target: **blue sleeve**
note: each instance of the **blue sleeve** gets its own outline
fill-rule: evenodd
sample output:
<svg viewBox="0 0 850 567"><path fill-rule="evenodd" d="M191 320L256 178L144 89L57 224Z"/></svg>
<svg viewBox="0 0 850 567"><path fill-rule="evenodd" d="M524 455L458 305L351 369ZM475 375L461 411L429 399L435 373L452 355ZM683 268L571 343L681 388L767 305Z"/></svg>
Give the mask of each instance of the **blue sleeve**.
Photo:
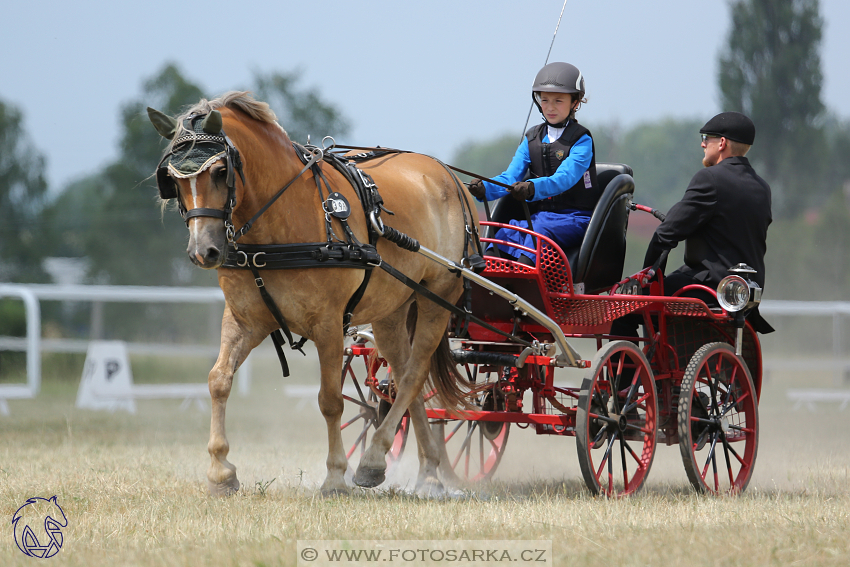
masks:
<svg viewBox="0 0 850 567"><path fill-rule="evenodd" d="M526 173L530 164L530 159L527 138L523 137L523 140L517 149L513 158L507 170L493 179L509 185L522 180ZM509 194L506 189L490 183L484 182L487 200L494 200Z"/></svg>
<svg viewBox="0 0 850 567"><path fill-rule="evenodd" d="M590 167L593 151L591 138L585 134L572 147L569 155L561 164L553 175L549 177L536 178L532 180L535 190L533 201L537 201L555 196L568 190L576 184ZM526 144L526 155L528 155L527 142Z"/></svg>

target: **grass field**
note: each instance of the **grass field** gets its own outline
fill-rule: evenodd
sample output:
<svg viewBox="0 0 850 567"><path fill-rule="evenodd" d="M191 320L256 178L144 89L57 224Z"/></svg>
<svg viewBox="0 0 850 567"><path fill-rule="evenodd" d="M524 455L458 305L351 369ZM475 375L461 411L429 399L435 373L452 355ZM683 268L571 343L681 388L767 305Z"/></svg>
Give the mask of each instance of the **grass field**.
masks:
<svg viewBox="0 0 850 567"><path fill-rule="evenodd" d="M309 403L299 409L283 393L284 383L315 383L315 359L290 356L294 376L284 381L274 361L257 362L251 396L240 398L235 389L228 406L229 459L236 465L243 489L233 497L217 500L206 495L208 411L179 410L180 400L140 402L136 415L75 410L77 379L46 378L38 399L9 402L11 416L0 416L0 498L6 529L0 531L0 565L35 565L39 560L24 556L15 545L10 518L29 496L57 497L69 520L60 554L40 561L47 565L252 566L295 565L298 539L465 539L552 540L555 565L698 566L850 565L850 410L839 411L837 405L822 405L817 413L793 410L784 395L787 387L830 387L831 376L803 376L774 372L764 388L760 409L761 439L755 475L748 491L740 497L704 497L691 492L676 447L659 447L646 489L636 497L612 501L591 497L583 487L573 439L536 436L530 431L512 430L505 457L493 483L440 500L419 500L408 493L416 472L415 443L412 438L400 467L380 490L355 490L346 498L322 498L316 490L323 477L327 443L323 418ZM184 380L204 381L207 362L180 366L190 373ZM155 367L142 360L139 374L156 375Z"/></svg>

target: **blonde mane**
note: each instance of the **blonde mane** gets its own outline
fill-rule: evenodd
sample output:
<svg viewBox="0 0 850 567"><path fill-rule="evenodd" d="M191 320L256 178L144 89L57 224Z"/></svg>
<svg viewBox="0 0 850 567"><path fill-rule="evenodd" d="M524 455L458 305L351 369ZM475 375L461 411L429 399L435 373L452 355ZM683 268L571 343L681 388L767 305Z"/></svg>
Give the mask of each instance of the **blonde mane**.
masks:
<svg viewBox="0 0 850 567"><path fill-rule="evenodd" d="M202 99L183 113L176 117L178 127L172 142L180 137L183 133L194 134L183 127L183 120L193 114L207 114L212 111L223 107L239 110L254 119L275 125L285 132L277 121L277 116L266 102L256 100L250 91L229 91L212 100Z"/></svg>

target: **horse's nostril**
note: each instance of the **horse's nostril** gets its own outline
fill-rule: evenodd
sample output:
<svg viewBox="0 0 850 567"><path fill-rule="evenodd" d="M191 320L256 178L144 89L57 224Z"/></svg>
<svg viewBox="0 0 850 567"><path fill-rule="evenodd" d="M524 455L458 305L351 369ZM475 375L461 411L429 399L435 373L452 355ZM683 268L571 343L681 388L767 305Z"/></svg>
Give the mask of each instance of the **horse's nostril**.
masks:
<svg viewBox="0 0 850 567"><path fill-rule="evenodd" d="M210 247L207 251L206 256L206 261L209 263L216 263L219 259L221 254L218 248L214 247Z"/></svg>

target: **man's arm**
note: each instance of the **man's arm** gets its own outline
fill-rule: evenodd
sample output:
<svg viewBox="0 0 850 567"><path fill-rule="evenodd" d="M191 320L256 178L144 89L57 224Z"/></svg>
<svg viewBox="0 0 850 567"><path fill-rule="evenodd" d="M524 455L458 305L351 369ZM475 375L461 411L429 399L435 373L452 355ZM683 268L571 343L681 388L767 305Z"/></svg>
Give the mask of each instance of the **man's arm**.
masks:
<svg viewBox="0 0 850 567"><path fill-rule="evenodd" d="M658 226L649 244L644 262L644 268L653 265L663 251L675 248L679 242L686 239L697 231L711 218L714 213L717 198L712 171L708 167L698 172L692 179L681 201L675 204L667 214L665 221Z"/></svg>

